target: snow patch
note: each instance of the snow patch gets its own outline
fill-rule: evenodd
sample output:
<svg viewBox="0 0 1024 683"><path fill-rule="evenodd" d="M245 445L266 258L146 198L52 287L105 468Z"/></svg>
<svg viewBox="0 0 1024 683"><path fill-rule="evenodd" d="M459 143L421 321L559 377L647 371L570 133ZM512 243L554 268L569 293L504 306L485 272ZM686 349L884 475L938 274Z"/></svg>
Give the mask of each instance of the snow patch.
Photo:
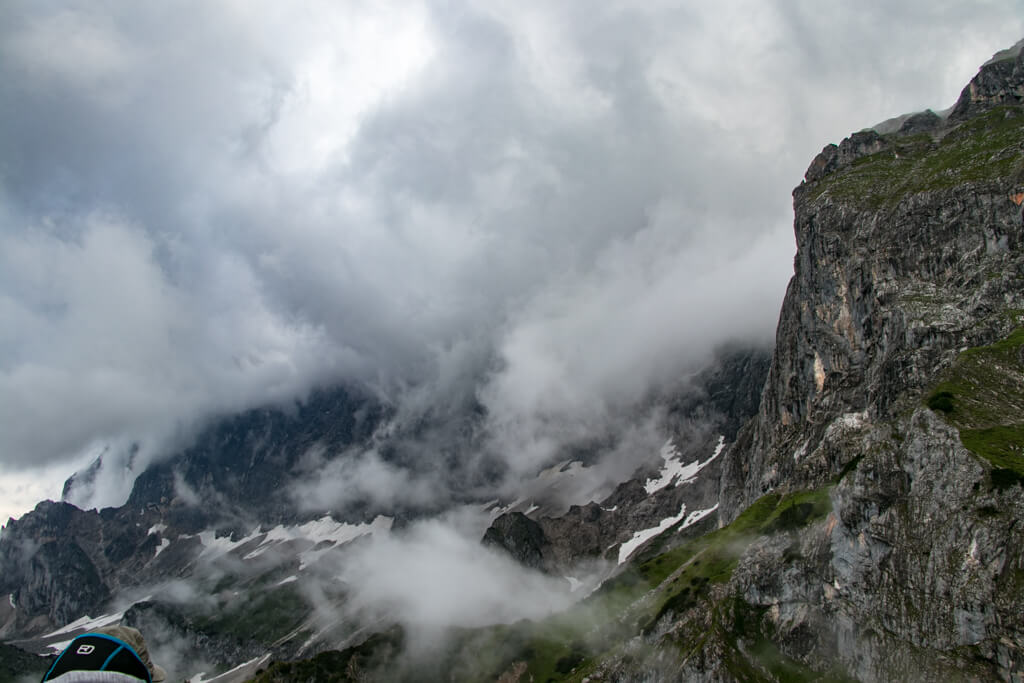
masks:
<svg viewBox="0 0 1024 683"><path fill-rule="evenodd" d="M292 541L303 540L311 542L315 546L325 541L335 545L339 545L366 534L379 530L385 531L390 530L392 518L379 516L372 522L357 525L335 521L329 515L302 525L289 527L279 525L267 531L259 547L245 555L243 559L254 559L274 546Z"/></svg>
<svg viewBox="0 0 1024 683"><path fill-rule="evenodd" d="M719 508L717 503L710 508L692 511L680 528L681 531L695 524Z"/></svg>
<svg viewBox="0 0 1024 683"><path fill-rule="evenodd" d="M63 651L71 643L73 639L68 640L60 641L53 643L47 645L46 647L51 649L55 653L59 653Z"/></svg>
<svg viewBox="0 0 1024 683"><path fill-rule="evenodd" d="M644 485L646 492L650 495L666 487L678 478L679 483L690 483L702 469L719 456L724 448L725 442L725 435L720 435L714 453L703 463L697 460L685 465L681 461L678 449L670 438L661 449L660 454L664 462L663 467L658 477L654 479L648 479Z"/></svg>
<svg viewBox="0 0 1024 683"><path fill-rule="evenodd" d="M490 509L490 519L492 522L500 516L522 505L526 500L526 498L519 498L504 507L497 504Z"/></svg>
<svg viewBox="0 0 1024 683"><path fill-rule="evenodd" d="M150 527L147 533L148 535L159 534L166 530L167 526L161 522Z"/></svg>
<svg viewBox="0 0 1024 683"><path fill-rule="evenodd" d="M292 575L280 581L275 585L279 586L284 585L289 583L297 581L297 575Z"/></svg>
<svg viewBox="0 0 1024 683"><path fill-rule="evenodd" d="M9 603L12 609L16 609L16 605L13 593L12 593L10 594L9 595Z"/></svg>
<svg viewBox="0 0 1024 683"><path fill-rule="evenodd" d="M103 615L95 618L84 616L68 624L63 627L41 637L43 640L79 631L91 631L120 622L124 615L124 611L113 614ZM74 638L48 644L47 647L56 652L62 652Z"/></svg>
<svg viewBox="0 0 1024 683"><path fill-rule="evenodd" d="M393 520L389 517L379 516L369 523L355 524L339 522L327 515L319 519L295 526L279 525L265 532L259 526L248 535L236 541L228 537L216 537L213 530L202 531L198 536L204 547L200 557L220 556L231 552L240 547L258 540L260 545L243 556L242 560L251 560L257 558L271 548L286 543L297 541L308 543L313 548L326 542L331 547L335 547L364 535L378 531L389 532ZM319 554L329 548L325 547L318 551L309 550L300 554L300 558ZM304 561L300 568L304 568L310 562Z"/></svg>
<svg viewBox="0 0 1024 683"><path fill-rule="evenodd" d="M164 550L169 546L171 542L169 539L163 538L158 546L155 551L154 555L154 559Z"/></svg>
<svg viewBox="0 0 1024 683"><path fill-rule="evenodd" d="M622 564L637 548L650 539L662 533L677 523L683 521L680 530L687 528L699 521L718 508L717 502L713 507L701 510L696 510L687 515L685 503L677 515L664 519L655 527L635 532L631 539L621 544L619 551L618 564Z"/></svg>
<svg viewBox="0 0 1024 683"><path fill-rule="evenodd" d="M199 557L220 556L225 555L233 550L237 547L256 539L260 534L259 526L253 533L237 541L232 541L230 536L217 537L214 530L207 530L199 533L198 536L204 548Z"/></svg>
<svg viewBox="0 0 1024 683"><path fill-rule="evenodd" d="M324 553L342 544L368 534L389 532L393 523L393 517L378 516L371 523L356 525L334 523L336 527L332 530L330 525L321 526L311 531L307 539L315 542L313 548L299 554L300 563L299 570L301 571L316 561ZM330 544L316 549L324 541L330 542Z"/></svg>

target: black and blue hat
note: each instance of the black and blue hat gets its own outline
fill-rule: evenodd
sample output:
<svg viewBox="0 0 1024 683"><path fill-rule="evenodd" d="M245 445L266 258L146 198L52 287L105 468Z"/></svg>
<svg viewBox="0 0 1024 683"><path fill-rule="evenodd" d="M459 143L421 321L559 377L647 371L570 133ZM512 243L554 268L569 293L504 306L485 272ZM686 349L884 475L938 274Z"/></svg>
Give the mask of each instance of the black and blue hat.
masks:
<svg viewBox="0 0 1024 683"><path fill-rule="evenodd" d="M113 636L101 633L89 633L76 637L65 649L44 676L41 682L78 683L137 683L141 681L153 683L151 674L145 663L133 647L126 642Z"/></svg>

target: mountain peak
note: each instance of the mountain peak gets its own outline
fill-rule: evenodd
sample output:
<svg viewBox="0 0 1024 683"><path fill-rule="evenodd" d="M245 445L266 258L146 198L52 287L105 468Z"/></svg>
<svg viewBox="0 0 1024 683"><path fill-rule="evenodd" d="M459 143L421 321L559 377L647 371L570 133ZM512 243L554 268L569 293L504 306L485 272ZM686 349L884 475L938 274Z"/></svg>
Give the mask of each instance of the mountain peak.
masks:
<svg viewBox="0 0 1024 683"><path fill-rule="evenodd" d="M998 52L982 66L978 73L962 91L949 117L950 121L957 122L986 111L1000 104L1008 104L1019 105L1024 103L1024 38L1012 47Z"/></svg>

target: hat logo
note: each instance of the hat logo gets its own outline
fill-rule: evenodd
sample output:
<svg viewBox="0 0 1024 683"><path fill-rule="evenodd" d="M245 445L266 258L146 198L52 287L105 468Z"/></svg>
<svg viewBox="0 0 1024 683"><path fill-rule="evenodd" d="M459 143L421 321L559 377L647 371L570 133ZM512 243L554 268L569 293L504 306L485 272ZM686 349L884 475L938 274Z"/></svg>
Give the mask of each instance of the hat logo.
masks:
<svg viewBox="0 0 1024 683"><path fill-rule="evenodd" d="M95 650L95 646L87 644L82 644L76 649L76 654L83 655L89 655Z"/></svg>

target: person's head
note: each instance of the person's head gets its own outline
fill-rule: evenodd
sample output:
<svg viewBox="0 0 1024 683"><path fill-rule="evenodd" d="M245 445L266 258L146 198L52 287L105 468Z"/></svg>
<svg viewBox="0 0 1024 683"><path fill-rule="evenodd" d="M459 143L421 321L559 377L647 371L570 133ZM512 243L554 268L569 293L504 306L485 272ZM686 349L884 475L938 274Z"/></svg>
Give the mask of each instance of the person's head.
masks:
<svg viewBox="0 0 1024 683"><path fill-rule="evenodd" d="M144 639L139 631L133 628L117 625L78 636L65 648L43 678L42 683L138 683L142 681L149 683L162 683L166 677L164 670L152 663Z"/></svg>

